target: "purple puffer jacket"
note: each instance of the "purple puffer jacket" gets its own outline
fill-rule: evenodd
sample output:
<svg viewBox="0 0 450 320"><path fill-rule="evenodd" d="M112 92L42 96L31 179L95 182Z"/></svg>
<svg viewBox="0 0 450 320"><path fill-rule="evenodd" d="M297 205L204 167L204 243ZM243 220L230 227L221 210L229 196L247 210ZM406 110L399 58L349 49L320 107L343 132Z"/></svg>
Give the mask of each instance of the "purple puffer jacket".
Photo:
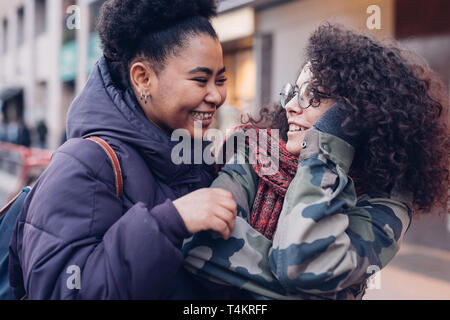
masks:
<svg viewBox="0 0 450 320"><path fill-rule="evenodd" d="M189 288L184 293L175 282L185 278L182 269L183 253L179 250L183 240L191 236L178 212L171 201L194 190L209 186L214 178L214 167L204 165L174 165L171 160L171 149L178 142L173 142L159 129L149 122L129 90L121 91L113 80L114 67L102 57L95 67L84 90L72 104L67 121L67 136L70 140L55 152L48 168L40 178L30 194L19 217L10 247L10 282L18 299L26 293L28 299L144 299L167 298L167 291L176 284L178 295L170 298L190 298ZM105 139L115 150L120 160L124 183L124 194L120 200L116 195L113 168L104 151L97 144L81 138L89 136L99 136Z"/></svg>

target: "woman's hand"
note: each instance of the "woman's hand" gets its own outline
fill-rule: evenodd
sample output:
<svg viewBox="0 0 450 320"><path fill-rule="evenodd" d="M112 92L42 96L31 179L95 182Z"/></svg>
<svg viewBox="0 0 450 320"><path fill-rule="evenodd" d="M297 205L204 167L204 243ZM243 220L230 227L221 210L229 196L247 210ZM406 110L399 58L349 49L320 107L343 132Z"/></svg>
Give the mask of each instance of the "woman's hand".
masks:
<svg viewBox="0 0 450 320"><path fill-rule="evenodd" d="M200 231L212 230L220 233L225 240L230 237L234 228L237 206L230 192L222 189L207 188L197 190L182 197L172 202L173 203L183 220L187 228L190 233L196 233Z"/></svg>

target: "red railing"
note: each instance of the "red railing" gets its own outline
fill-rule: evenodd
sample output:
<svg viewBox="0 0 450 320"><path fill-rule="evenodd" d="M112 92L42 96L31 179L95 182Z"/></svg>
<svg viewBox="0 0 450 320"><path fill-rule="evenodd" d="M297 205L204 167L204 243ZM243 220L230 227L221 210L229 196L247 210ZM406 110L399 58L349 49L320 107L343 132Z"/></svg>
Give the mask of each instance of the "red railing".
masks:
<svg viewBox="0 0 450 320"><path fill-rule="evenodd" d="M9 143L0 142L0 170L12 176L17 176L17 185L6 187L10 190L7 198L10 199L18 191L23 187L27 185L31 185L45 169L49 164L52 153L52 151L35 148L29 148ZM4 183L1 180L0 183Z"/></svg>

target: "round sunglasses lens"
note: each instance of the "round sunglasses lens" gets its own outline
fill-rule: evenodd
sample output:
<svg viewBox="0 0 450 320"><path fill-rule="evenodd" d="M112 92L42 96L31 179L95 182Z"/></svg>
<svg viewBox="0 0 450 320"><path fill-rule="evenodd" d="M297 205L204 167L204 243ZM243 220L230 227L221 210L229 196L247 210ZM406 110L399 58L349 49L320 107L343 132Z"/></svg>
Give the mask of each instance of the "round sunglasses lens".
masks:
<svg viewBox="0 0 450 320"><path fill-rule="evenodd" d="M280 94L281 98L280 101L283 108L285 108L287 104L290 100L292 97L293 88L291 84L286 84L283 88Z"/></svg>
<svg viewBox="0 0 450 320"><path fill-rule="evenodd" d="M309 84L310 83L306 82L300 88L298 96L298 103L301 109L307 109L310 105L308 104L306 107L303 106L303 102L306 100L308 100L307 102L309 103L309 101L308 98L304 96L309 86Z"/></svg>

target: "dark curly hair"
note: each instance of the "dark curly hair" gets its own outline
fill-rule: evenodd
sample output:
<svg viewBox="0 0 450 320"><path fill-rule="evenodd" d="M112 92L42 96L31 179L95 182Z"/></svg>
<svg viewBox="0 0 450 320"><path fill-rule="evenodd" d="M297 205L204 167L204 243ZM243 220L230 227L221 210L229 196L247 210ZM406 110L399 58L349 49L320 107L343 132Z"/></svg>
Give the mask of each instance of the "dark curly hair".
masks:
<svg viewBox="0 0 450 320"><path fill-rule="evenodd" d="M150 62L157 72L163 68L167 57L171 55L176 55L178 50L184 46L192 35L206 34L217 40L217 35L210 22L210 18L216 15L216 0L108 0L102 5L97 26L104 55L109 60L123 64L122 76L128 78L128 71L131 63L138 57L144 57Z"/></svg>
<svg viewBox="0 0 450 320"><path fill-rule="evenodd" d="M439 77L434 73L412 53L402 49L393 41L378 41L369 36L356 33L341 26L327 23L320 26L310 37L306 50L306 61L311 63L312 80L309 88L312 93L311 105L316 107L322 99L329 98L347 102L346 119L343 124L343 130L350 134L357 132L364 135L364 143L357 151L350 174L356 177L364 185L362 189L373 191L386 191L397 185L401 191L412 193L415 212L429 212L433 209L448 209L450 137L447 124L449 101L448 95ZM269 122L272 127L280 129L284 138L288 129L285 110L275 105L275 109L268 107L262 108L259 121L250 117L250 122ZM350 131L346 125L350 123L356 130Z"/></svg>

